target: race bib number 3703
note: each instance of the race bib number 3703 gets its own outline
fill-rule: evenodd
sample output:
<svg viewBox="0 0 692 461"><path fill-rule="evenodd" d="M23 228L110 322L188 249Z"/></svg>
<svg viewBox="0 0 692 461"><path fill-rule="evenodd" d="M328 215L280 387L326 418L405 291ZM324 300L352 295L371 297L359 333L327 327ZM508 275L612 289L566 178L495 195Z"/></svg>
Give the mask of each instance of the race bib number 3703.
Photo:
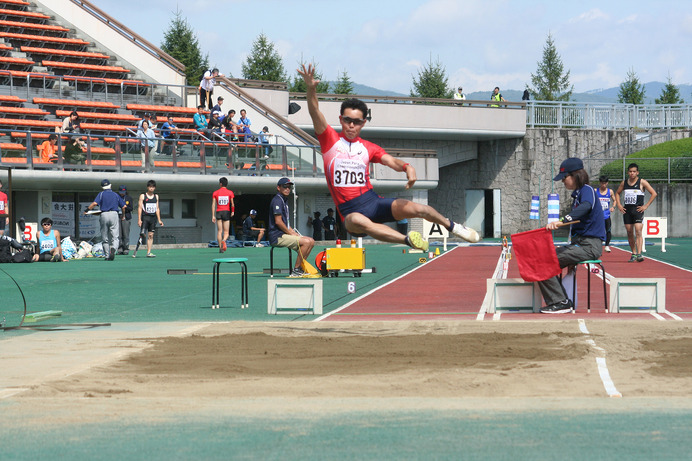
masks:
<svg viewBox="0 0 692 461"><path fill-rule="evenodd" d="M335 187L358 187L366 185L366 165L357 160L336 160L333 172L333 183Z"/></svg>

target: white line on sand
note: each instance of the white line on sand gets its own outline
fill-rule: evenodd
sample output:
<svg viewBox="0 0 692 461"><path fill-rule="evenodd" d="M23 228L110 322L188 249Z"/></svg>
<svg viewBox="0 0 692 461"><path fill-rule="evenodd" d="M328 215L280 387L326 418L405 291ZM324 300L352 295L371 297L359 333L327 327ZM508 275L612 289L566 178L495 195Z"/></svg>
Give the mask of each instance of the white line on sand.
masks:
<svg viewBox="0 0 692 461"><path fill-rule="evenodd" d="M597 357L596 360L598 371L606 392L609 397L622 397L622 395L616 388L611 378L607 367L605 358L606 352L604 349L596 345L595 341L591 338L586 337L586 342L595 350L603 356ZM584 319L578 319L580 331L585 335L590 336L590 332L588 330Z"/></svg>

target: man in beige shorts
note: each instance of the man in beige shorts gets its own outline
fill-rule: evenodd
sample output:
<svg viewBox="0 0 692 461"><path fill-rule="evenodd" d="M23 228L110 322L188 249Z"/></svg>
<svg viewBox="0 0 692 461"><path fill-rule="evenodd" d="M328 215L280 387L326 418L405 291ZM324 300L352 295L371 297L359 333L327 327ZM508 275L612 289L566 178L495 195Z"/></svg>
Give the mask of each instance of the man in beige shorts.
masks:
<svg viewBox="0 0 692 461"><path fill-rule="evenodd" d="M314 246L315 242L312 238L303 236L290 226L289 215L288 199L293 189L293 183L289 178L283 177L277 183L277 193L272 200L270 205L268 233L268 237L271 245L279 247L285 247L297 252L296 264L290 275L292 277L302 277L304 274L302 267L303 260L307 258Z"/></svg>

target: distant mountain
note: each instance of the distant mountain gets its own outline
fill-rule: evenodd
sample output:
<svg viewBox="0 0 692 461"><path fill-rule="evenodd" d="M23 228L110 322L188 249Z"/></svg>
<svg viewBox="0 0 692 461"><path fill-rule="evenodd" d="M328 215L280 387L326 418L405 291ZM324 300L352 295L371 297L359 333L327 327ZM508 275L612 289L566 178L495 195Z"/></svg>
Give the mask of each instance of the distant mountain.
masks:
<svg viewBox="0 0 692 461"><path fill-rule="evenodd" d="M613 88L592 90L581 93L572 93L572 102L595 103L617 103L619 90L619 86ZM386 90L382 90L368 86L354 83L354 94L364 95L405 97L409 95ZM660 97L666 83L653 81L644 84L646 104L653 104L656 98ZM687 103L692 103L692 84L677 84L681 97ZM523 94L523 89L521 90L501 90L501 93L507 101L520 101ZM468 100L489 100L492 92L492 88L485 91L479 91L466 94Z"/></svg>

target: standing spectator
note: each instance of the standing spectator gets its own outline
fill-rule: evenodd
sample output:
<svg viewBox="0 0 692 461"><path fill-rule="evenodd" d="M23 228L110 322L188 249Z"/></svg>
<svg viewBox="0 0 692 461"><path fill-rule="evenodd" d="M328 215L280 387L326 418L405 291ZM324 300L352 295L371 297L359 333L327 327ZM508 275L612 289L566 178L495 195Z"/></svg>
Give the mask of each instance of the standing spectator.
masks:
<svg viewBox="0 0 692 461"><path fill-rule="evenodd" d="M141 129L137 131L137 137L140 138L141 149L142 167L146 166L146 162L147 150L149 157L149 165L153 167L154 165L154 155L156 152L156 137L153 129L149 128L149 124L146 120L142 120Z"/></svg>
<svg viewBox="0 0 692 461"><path fill-rule="evenodd" d="M490 99L493 101L500 102L506 102L502 95L501 95L499 87L495 87ZM498 105L494 104L490 106L493 107L499 107Z"/></svg>
<svg viewBox="0 0 692 461"><path fill-rule="evenodd" d="M254 240L256 237L256 247L262 247L264 246L261 242L265 232L265 228L255 227L254 221L257 215L257 211L253 209L250 212L249 216L246 217L243 222L243 232L244 240L247 241Z"/></svg>
<svg viewBox="0 0 692 461"><path fill-rule="evenodd" d="M61 247L61 239L59 231L52 228L53 223L50 217L46 217L41 220L41 230L38 230L36 234L36 240L38 243L39 252L33 256L32 261L54 262L63 262L64 260Z"/></svg>
<svg viewBox="0 0 692 461"><path fill-rule="evenodd" d="M240 113L240 117L238 122L239 132L243 134L241 141L248 142L253 142L252 135L251 127L251 123L250 119L246 115L246 109L241 109Z"/></svg>
<svg viewBox="0 0 692 461"><path fill-rule="evenodd" d="M213 89L216 82L215 77L224 77L224 75L219 73L218 68L214 68L205 72L200 82L199 90L200 96L200 104L204 110L205 107L212 108L212 99Z"/></svg>
<svg viewBox="0 0 692 461"><path fill-rule="evenodd" d="M39 153L41 163L49 163L53 161L56 157L57 145L57 134L50 134L47 140L42 143L37 149Z"/></svg>
<svg viewBox="0 0 692 461"><path fill-rule="evenodd" d="M146 231L147 239L147 257L152 258L156 257L152 252L153 243L157 222L160 227L164 225L160 216L160 200L158 194L155 194L156 184L154 180L147 181L147 192L140 195L138 203L138 225L140 229L140 238L143 239ZM132 257L136 257L135 253Z"/></svg>
<svg viewBox="0 0 692 461"><path fill-rule="evenodd" d="M133 206L133 198L127 193L127 189L125 185L119 185L119 194L125 202L125 206L122 210L120 217L120 245L117 252L118 255L129 255L129 244L130 234Z"/></svg>
<svg viewBox="0 0 692 461"><path fill-rule="evenodd" d="M5 193L0 190L0 236L4 235L6 226L9 226L9 206L8 197ZM3 185L0 180L0 189Z"/></svg>
<svg viewBox="0 0 692 461"><path fill-rule="evenodd" d="M318 210L314 212L314 217L308 217L308 225L313 228L313 240L317 241L321 241L323 240L322 236L323 224L320 218L321 214Z"/></svg>
<svg viewBox="0 0 692 461"><path fill-rule="evenodd" d="M106 255L106 261L113 261L115 257L116 251L119 246L120 228L120 222L118 213L118 209L122 209L124 213L125 203L122 197L111 190L111 184L108 179L104 179L101 183L102 190L88 207L84 215L98 205L101 211L100 218L100 226L103 249Z"/></svg>
<svg viewBox="0 0 692 461"><path fill-rule="evenodd" d="M463 89L460 85L457 89L457 90L453 95L453 99L458 100L466 100L466 96L463 93Z"/></svg>
<svg viewBox="0 0 692 461"><path fill-rule="evenodd" d="M268 159L270 154L273 152L273 148L269 145L270 143L268 138L272 136L269 132L268 126L264 126L262 130L258 135L259 142L263 145L264 153L264 159Z"/></svg>
<svg viewBox="0 0 692 461"><path fill-rule="evenodd" d="M614 195L612 190L608 188L609 179L608 176L602 175L599 178L599 188L595 191L604 213L606 237L604 251L611 252L611 250L609 246L611 238L611 230L612 224L610 215L614 210L614 205L611 207L611 199L614 203Z"/></svg>
<svg viewBox="0 0 692 461"><path fill-rule="evenodd" d="M221 96L220 95L217 99L217 104L211 109L212 111L212 113L217 111L220 113L219 114L223 114L223 110L222 107L224 100L225 99ZM222 115L220 115L220 118L223 118Z"/></svg>
<svg viewBox="0 0 692 461"><path fill-rule="evenodd" d="M605 239L605 227L602 210L594 189L589 184L589 177L584 169L581 159L573 157L565 160L560 166L559 173L555 176L554 181L562 181L566 189L573 191L571 195L573 200L570 213L564 216L558 221L553 221L545 227L549 230L555 230L563 222L580 221L570 226L571 241L569 245L561 246L556 249L558 262L561 268L574 265L581 261L597 259L602 255L602 243ZM568 299L557 275L547 280L537 282L546 304L540 313L559 314L571 312L574 303Z"/></svg>
<svg viewBox="0 0 692 461"><path fill-rule="evenodd" d="M174 123L173 116L168 116L167 121L162 124L161 130L161 134L163 141L162 154L171 155L172 151L172 146L174 146L178 138L178 133L179 129Z"/></svg>
<svg viewBox="0 0 692 461"><path fill-rule="evenodd" d="M639 171L637 163L631 163L628 167L628 176L619 186L615 194L615 200L619 211L624 215L623 218L628 237L629 244L632 252L631 259L627 262L641 262L645 260L642 255L643 239L643 218L644 212L651 204L657 196L656 192L646 180L639 178ZM649 192L650 196L648 202L644 205L645 191ZM624 200L621 202L620 196L624 191Z"/></svg>
<svg viewBox="0 0 692 461"><path fill-rule="evenodd" d="M272 200L270 206L268 233L270 243L272 246L285 247L297 252L296 263L290 275L292 277L302 277L304 274L302 267L303 260L308 258L311 251L315 243L311 237L302 236L290 226L289 215L289 208L287 202L294 185L289 178L283 177L277 182L277 190L278 192Z"/></svg>
<svg viewBox="0 0 692 461"><path fill-rule="evenodd" d="M322 221L325 234L325 240L336 240L337 230L337 222L334 216L334 210L331 208L327 208L327 215Z"/></svg>
<svg viewBox="0 0 692 461"><path fill-rule="evenodd" d="M525 89L523 93L522 98L523 101L527 101L530 100L530 94L528 89Z"/></svg>
<svg viewBox="0 0 692 461"><path fill-rule="evenodd" d="M234 193L227 188L229 182L225 176L219 179L219 188L213 193L212 202L212 222L217 224L217 239L219 246L219 252L224 253L227 248L226 240L228 239L230 231L230 222L235 210L234 203Z"/></svg>

